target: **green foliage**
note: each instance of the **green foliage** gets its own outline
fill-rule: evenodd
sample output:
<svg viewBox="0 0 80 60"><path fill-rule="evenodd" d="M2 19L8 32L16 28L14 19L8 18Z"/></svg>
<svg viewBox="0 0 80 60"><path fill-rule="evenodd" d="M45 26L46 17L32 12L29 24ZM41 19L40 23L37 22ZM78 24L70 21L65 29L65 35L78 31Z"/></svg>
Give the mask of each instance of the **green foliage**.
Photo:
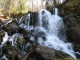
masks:
<svg viewBox="0 0 80 60"><path fill-rule="evenodd" d="M23 13L27 12L27 6L26 8L27 0L0 0L0 13L1 11L4 15L9 16L12 14L16 15L21 12ZM30 8L29 7L29 9L30 9Z"/></svg>
<svg viewBox="0 0 80 60"><path fill-rule="evenodd" d="M27 8L26 10L26 4L27 0L19 0L18 2L17 11L20 12L26 12Z"/></svg>

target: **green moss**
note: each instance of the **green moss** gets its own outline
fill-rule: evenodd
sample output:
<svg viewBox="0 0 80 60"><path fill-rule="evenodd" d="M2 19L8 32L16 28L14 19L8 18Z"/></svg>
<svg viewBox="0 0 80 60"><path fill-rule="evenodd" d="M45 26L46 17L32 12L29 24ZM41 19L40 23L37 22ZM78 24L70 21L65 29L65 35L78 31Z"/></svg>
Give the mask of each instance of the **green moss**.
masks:
<svg viewBox="0 0 80 60"><path fill-rule="evenodd" d="M24 44L28 43L27 42L24 38L20 38L16 41Z"/></svg>
<svg viewBox="0 0 80 60"><path fill-rule="evenodd" d="M12 45L8 45L6 48L10 50L12 50L13 49Z"/></svg>
<svg viewBox="0 0 80 60"><path fill-rule="evenodd" d="M5 47L6 50L11 50L15 48L9 43L7 43Z"/></svg>

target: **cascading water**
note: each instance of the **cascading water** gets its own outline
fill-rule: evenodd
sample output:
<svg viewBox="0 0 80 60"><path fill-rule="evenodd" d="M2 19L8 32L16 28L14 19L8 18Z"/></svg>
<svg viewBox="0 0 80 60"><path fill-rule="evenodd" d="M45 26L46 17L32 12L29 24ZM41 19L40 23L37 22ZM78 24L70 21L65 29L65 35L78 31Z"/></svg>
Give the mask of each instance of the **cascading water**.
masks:
<svg viewBox="0 0 80 60"><path fill-rule="evenodd" d="M46 41L43 40L45 39L39 38L38 37L38 42L40 45L47 46L51 48L55 48L56 50L60 50L70 55L74 58L76 58L75 53L73 50L72 44L70 43L68 43L66 42L65 29L62 18L58 16L58 10L59 9L55 8L55 14L53 15L48 11L44 9L39 12L38 21L38 25L36 29L34 30L39 32L40 31L41 31L45 33Z"/></svg>
<svg viewBox="0 0 80 60"><path fill-rule="evenodd" d="M73 50L73 47L71 43L68 43L66 39L65 28L62 18L58 16L58 9L57 8L53 9L55 10L55 14L52 14L48 11L44 9L43 9L39 12L37 26L36 25L34 29L32 28L34 27L30 25L30 15L29 13L24 21L24 24L22 20L23 16L18 23L19 23L21 28L23 28L28 31L31 30L35 30L33 32L34 35L37 35L38 39L38 43L41 45L51 47L49 48L54 48L54 49L62 51L70 55L74 58L76 58L75 53ZM24 55L28 52L25 51L27 51L27 47L30 46L32 45L29 43L28 43L24 45L25 44L21 45L19 46L21 46L21 50L17 47L17 43L15 42L19 39L17 38L23 38L23 35L18 33L13 34L11 37L11 39L7 32L5 32L5 35L3 39L3 43L2 41L0 48L1 47L9 40L12 44L12 46L15 46L17 50L18 49L21 53L23 55ZM32 37L31 35L30 40L33 40L35 43L35 40L33 36ZM11 22L12 20L7 23L7 24ZM45 39L43 38L41 37L45 37ZM76 53L80 54L80 53L76 52Z"/></svg>
<svg viewBox="0 0 80 60"><path fill-rule="evenodd" d="M33 26L30 26L30 12L26 17L24 21L24 22L23 24L22 18L24 18L23 16L18 23L21 25L19 26L27 30L32 30L33 28Z"/></svg>
<svg viewBox="0 0 80 60"><path fill-rule="evenodd" d="M23 35L18 33L16 33L16 34L12 35L12 38L9 40L12 43L12 46L14 46L21 54L24 55L26 54L26 48L28 47L26 45L28 44L25 45L25 44L20 43L21 44L17 43L17 41L18 39L22 39L23 38ZM19 45L18 44L19 44ZM26 46L26 47L25 46ZM19 48L18 48L19 47ZM24 48L25 47L25 48Z"/></svg>
<svg viewBox="0 0 80 60"><path fill-rule="evenodd" d="M9 37L7 32L5 32L5 35L3 39L3 43L2 41L0 48L1 47L7 42Z"/></svg>
<svg viewBox="0 0 80 60"><path fill-rule="evenodd" d="M3 55L0 60L10 60L5 56L7 55Z"/></svg>

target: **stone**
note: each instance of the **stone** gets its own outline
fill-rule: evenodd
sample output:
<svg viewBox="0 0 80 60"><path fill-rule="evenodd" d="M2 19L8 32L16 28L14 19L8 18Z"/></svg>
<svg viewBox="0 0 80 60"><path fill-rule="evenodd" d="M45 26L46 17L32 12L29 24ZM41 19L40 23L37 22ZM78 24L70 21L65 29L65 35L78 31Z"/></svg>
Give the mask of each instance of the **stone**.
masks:
<svg viewBox="0 0 80 60"><path fill-rule="evenodd" d="M67 59L72 58L73 59L71 56L63 52L53 49L52 49L48 47L38 45L35 50L29 57L30 58L37 60L53 60L59 58L63 59Z"/></svg>

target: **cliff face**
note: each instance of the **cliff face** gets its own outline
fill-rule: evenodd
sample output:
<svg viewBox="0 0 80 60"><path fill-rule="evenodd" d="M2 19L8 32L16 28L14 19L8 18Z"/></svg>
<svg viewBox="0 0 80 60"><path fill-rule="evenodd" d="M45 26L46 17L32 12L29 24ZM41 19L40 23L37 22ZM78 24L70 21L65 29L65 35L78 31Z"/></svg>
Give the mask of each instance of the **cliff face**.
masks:
<svg viewBox="0 0 80 60"><path fill-rule="evenodd" d="M79 3L80 5L80 0L68 0L62 4L58 6L60 13L60 15L63 19L66 26L66 32L68 40L74 44L74 46L75 50L80 52L80 7Z"/></svg>

